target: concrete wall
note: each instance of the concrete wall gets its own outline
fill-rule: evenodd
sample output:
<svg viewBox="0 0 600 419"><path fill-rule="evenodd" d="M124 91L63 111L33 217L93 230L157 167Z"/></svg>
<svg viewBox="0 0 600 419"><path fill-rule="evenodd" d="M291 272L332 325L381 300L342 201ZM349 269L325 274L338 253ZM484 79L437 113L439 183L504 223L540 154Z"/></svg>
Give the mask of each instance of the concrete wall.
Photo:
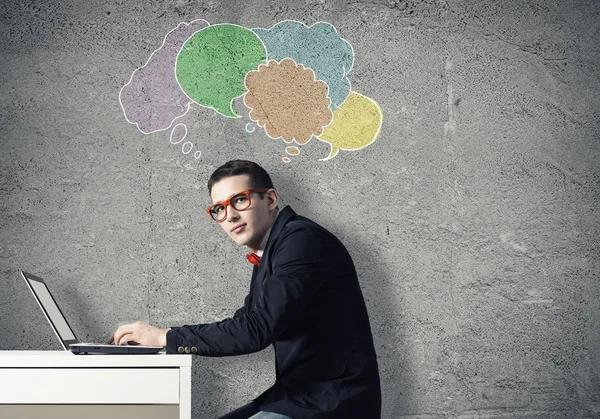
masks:
<svg viewBox="0 0 600 419"><path fill-rule="evenodd" d="M160 326L217 320L230 315L241 304L248 287L251 269L243 253L203 211L209 202L205 184L214 169L232 157L259 161L271 174L285 204L324 225L340 237L354 257L370 313L383 384L383 418L600 418L600 264L599 251L600 145L599 72L600 3L590 0L561 2L468 0L284 1L31 1L3 1L0 8L0 349L58 350L60 346L18 273L19 268L46 278L81 340L104 340L118 325L141 319ZM283 163L285 143L270 138L260 129L247 133L248 114L232 120L196 104L184 118L190 140L203 156L197 160L169 142L169 131L145 135L126 121L118 99L120 89L178 23L197 19L265 29L285 19L331 23L354 48L354 66L349 76L353 89L378 101L385 117L380 138L362 151L343 152L329 161L318 161L329 154L329 145L313 138L290 163ZM194 358L193 409L196 418L213 418L242 404L269 386L273 378L273 353L269 350L248 356L225 358Z"/></svg>

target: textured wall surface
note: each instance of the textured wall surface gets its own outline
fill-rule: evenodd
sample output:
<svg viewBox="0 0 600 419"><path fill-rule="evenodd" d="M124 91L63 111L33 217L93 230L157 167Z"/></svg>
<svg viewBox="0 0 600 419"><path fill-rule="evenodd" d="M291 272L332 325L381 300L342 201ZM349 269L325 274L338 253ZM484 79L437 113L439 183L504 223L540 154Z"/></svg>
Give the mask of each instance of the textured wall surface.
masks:
<svg viewBox="0 0 600 419"><path fill-rule="evenodd" d="M119 325L141 319L160 326L207 322L230 316L242 303L252 271L243 253L203 211L209 202L205 184L214 169L232 157L255 160L269 170L284 203L335 232L354 256L370 315L381 372L384 418L600 418L600 108L600 2L593 0L549 1L435 0L307 1L143 1L3 0L0 16L0 349L59 350L60 346L18 273L20 268L46 278L81 340L103 340ZM268 138L263 131L247 132L248 114L233 120L196 105L184 116L189 138L203 155L197 160L170 143L168 131L145 136L125 120L118 98L120 89L178 23L195 20L267 28L284 19L331 23L354 48L355 60L350 77L353 89L374 98L385 112L381 137L368 148L319 162L330 152L328 144L312 139L290 163L282 163L285 143ZM193 417L214 419L267 389L274 377L272 350L246 356L194 359Z"/></svg>

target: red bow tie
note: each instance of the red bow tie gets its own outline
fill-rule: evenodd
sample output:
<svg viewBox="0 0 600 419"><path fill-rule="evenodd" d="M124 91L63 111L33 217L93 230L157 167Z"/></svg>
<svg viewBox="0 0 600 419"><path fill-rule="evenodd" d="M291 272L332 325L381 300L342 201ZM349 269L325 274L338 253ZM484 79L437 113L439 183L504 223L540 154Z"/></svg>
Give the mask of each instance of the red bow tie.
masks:
<svg viewBox="0 0 600 419"><path fill-rule="evenodd" d="M260 263L261 257L259 256L255 253L250 253L246 255L246 257L250 263L257 266L258 268L260 265Z"/></svg>

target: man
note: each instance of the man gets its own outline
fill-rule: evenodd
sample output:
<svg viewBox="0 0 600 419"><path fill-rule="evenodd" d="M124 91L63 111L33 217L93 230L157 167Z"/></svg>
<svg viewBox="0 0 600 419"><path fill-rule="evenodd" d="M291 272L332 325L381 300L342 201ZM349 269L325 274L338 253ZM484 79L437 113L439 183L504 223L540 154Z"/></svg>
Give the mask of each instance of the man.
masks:
<svg viewBox="0 0 600 419"><path fill-rule="evenodd" d="M209 179L208 188L213 204L206 211L237 244L247 246L251 252L247 257L254 264L250 289L243 306L230 318L214 323L160 329L140 322L120 327L111 337L117 345L132 342L147 345L164 345L169 353L190 353L209 356L223 356L253 353L273 344L276 358L276 379L274 385L252 402L223 417L229 419L265 418L320 419L380 419L381 397L378 367L366 308L352 260L342 243L323 227L304 217L298 215L288 206L279 211L277 193L267 172L256 163L234 159L218 168Z"/></svg>

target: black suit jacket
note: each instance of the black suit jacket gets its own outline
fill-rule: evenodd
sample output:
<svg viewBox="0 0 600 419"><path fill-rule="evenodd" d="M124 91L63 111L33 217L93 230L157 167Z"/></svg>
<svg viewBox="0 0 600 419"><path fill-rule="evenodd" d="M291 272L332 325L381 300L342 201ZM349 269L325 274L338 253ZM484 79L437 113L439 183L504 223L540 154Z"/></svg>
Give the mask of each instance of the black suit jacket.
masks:
<svg viewBox="0 0 600 419"><path fill-rule="evenodd" d="M273 386L256 399L262 410L279 413L295 419L342 418L380 419L381 395L378 368L367 311L351 257L341 242L332 234L316 223L295 213L288 205L278 215L273 225L259 268L254 267L250 290L243 307L236 311L233 317L216 323L185 326L171 329L167 334L167 353L177 353L179 347L192 348L192 352L207 356L226 356L256 352L272 344L275 350L276 364L276 380Z"/></svg>

